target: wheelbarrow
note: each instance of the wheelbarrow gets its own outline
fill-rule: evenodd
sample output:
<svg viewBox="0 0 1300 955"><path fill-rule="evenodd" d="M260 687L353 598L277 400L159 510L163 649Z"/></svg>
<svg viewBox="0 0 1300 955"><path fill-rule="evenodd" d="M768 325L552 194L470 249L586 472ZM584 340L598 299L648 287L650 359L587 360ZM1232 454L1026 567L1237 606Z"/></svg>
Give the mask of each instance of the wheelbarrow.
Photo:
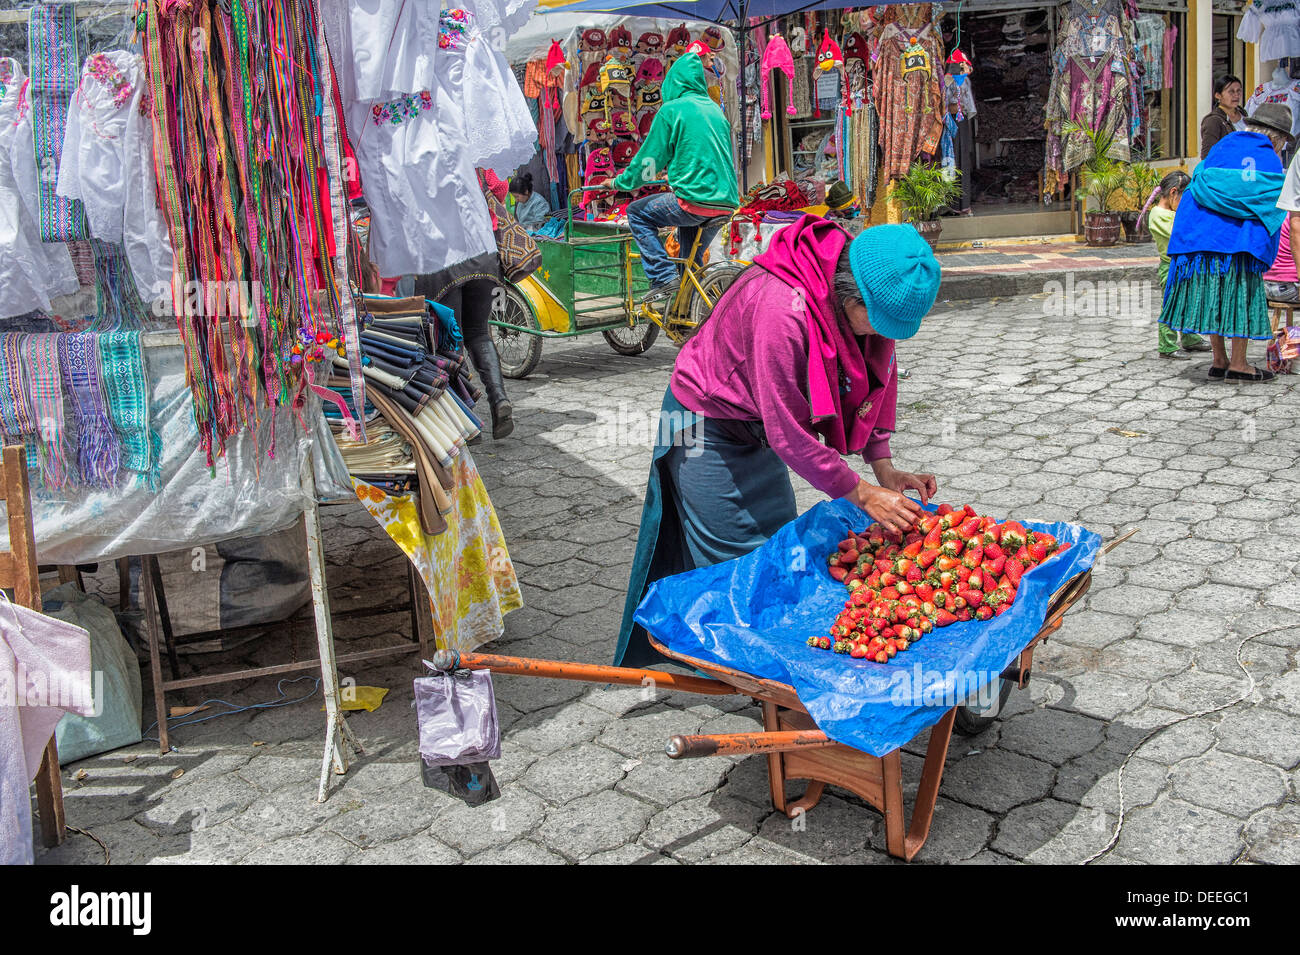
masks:
<svg viewBox="0 0 1300 955"><path fill-rule="evenodd" d="M745 733L672 736L664 749L671 759L737 755L761 755L767 758L771 797L774 807L792 819L815 807L829 784L854 793L883 814L888 854L908 862L915 858L928 837L954 724L973 733L993 721L987 710L962 713L966 706L952 706L932 727L909 825L905 821L900 748L878 757L832 740L814 724L792 686L670 650L651 637L650 643L662 656L707 674L709 678L655 670L438 650L432 662L437 671L488 669L506 675L533 676L607 684L645 686L710 695L747 695L762 706L763 731ZM1060 627L1065 613L1090 590L1091 568L1066 581L1052 596L1041 628L1001 674L1000 702L1012 688L1025 688L1031 679L1033 651ZM787 780L807 780L804 794L791 801L785 796ZM1137 533L1135 529L1102 547L1102 555Z"/></svg>

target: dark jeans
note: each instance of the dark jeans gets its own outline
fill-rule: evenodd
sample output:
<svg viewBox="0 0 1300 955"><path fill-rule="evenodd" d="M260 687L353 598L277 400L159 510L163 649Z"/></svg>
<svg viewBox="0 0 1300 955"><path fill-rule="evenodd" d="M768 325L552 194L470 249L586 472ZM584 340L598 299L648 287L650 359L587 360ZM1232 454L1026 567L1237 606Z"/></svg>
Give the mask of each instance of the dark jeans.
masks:
<svg viewBox="0 0 1300 955"><path fill-rule="evenodd" d="M641 253L644 272L652 287L667 285L678 279L678 265L670 260L659 236L659 229L676 226L681 258L685 258L689 252L700 224L712 218L688 212L681 207L672 192L645 197L630 204L627 210L629 228ZM703 251L721 226L715 226L706 230L701 240L696 259L697 264L702 261Z"/></svg>

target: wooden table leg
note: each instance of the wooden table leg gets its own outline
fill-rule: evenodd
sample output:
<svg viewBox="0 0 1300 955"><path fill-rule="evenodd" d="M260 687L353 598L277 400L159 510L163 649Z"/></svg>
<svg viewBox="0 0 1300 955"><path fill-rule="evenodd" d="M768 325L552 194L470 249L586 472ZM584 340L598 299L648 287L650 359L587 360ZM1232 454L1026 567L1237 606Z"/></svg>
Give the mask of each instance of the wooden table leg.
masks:
<svg viewBox="0 0 1300 955"><path fill-rule="evenodd" d="M901 776L901 749L896 749L880 759L883 776L884 816L887 852L897 858L903 858L905 850L905 813L903 799Z"/></svg>
<svg viewBox="0 0 1300 955"><path fill-rule="evenodd" d="M161 753L166 754L170 749L167 721L167 711L162 670L160 643L162 639L157 618L157 605L152 576L147 565L148 557L145 557L141 577L141 602L149 645L151 673L155 698L159 744Z"/></svg>
<svg viewBox="0 0 1300 955"><path fill-rule="evenodd" d="M65 841L65 814L58 755L55 737L51 736L43 755L42 761L35 780L39 818L42 832L43 845L49 849Z"/></svg>
<svg viewBox="0 0 1300 955"><path fill-rule="evenodd" d="M915 857L927 839L939 790L957 709L953 708L932 728L916 800L912 810L911 823L906 837L904 858L909 862Z"/></svg>
<svg viewBox="0 0 1300 955"><path fill-rule="evenodd" d="M432 661L436 647L436 635L433 631L433 621L428 590L414 563L408 560L408 576L413 634L420 646L421 660ZM423 663L417 666L423 673Z"/></svg>
<svg viewBox="0 0 1300 955"><path fill-rule="evenodd" d="M173 679L179 678L179 665L175 647L175 640L161 575L160 566L156 555L148 555L143 558L142 576L147 573L151 579L156 604Z"/></svg>

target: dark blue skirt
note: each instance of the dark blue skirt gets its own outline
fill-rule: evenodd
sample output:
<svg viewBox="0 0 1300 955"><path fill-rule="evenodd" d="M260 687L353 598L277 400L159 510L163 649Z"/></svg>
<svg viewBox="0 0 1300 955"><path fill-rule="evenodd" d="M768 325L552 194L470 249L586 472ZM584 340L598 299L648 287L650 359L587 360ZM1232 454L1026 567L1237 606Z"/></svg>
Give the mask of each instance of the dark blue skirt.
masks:
<svg viewBox="0 0 1300 955"><path fill-rule="evenodd" d="M780 528L797 517L794 494L786 464L767 446L760 423L710 419L684 409L669 389L665 393L614 664L628 666L643 666L664 661L648 644L646 631L632 619L650 584L661 578L742 556L758 548Z"/></svg>

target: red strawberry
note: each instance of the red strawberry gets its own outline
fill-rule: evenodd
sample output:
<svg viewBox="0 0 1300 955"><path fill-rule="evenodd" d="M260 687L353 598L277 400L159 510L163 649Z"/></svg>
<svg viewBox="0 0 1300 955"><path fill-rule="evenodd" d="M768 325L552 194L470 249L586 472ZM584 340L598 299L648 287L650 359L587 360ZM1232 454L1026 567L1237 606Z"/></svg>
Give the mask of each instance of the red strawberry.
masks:
<svg viewBox="0 0 1300 955"><path fill-rule="evenodd" d="M975 617L977 620L984 621L991 619L994 615L994 610L986 605L978 607L975 613Z"/></svg>
<svg viewBox="0 0 1300 955"><path fill-rule="evenodd" d="M984 555L986 560L993 559L1005 558L1005 554L1001 547L996 543L988 542L984 542Z"/></svg>
<svg viewBox="0 0 1300 955"><path fill-rule="evenodd" d="M1017 549L1025 544L1027 539L1027 530L1017 521L1007 521L1002 526L1001 542L1005 548Z"/></svg>
<svg viewBox="0 0 1300 955"><path fill-rule="evenodd" d="M997 579L993 575L985 574L983 581L982 590L985 594L997 588Z"/></svg>
<svg viewBox="0 0 1300 955"><path fill-rule="evenodd" d="M1046 545L1040 542L1033 542L1027 546L1029 556L1033 560L1035 564L1040 563L1047 559L1048 553Z"/></svg>
<svg viewBox="0 0 1300 955"><path fill-rule="evenodd" d="M904 556L911 558L917 557L923 548L923 542L919 539L914 542L906 545L903 549Z"/></svg>
<svg viewBox="0 0 1300 955"><path fill-rule="evenodd" d="M922 582L915 586L915 593L923 602L930 602L934 595L934 587L928 583Z"/></svg>
<svg viewBox="0 0 1300 955"><path fill-rule="evenodd" d="M985 596L984 604L993 608L996 611L1007 603L1007 592L1000 587Z"/></svg>
<svg viewBox="0 0 1300 955"><path fill-rule="evenodd" d="M829 568L829 572L831 577L838 582L843 582L847 576L848 571L844 568L839 566L834 566Z"/></svg>
<svg viewBox="0 0 1300 955"><path fill-rule="evenodd" d="M899 599L900 595L899 591L892 586L885 586L880 592L883 599L896 601Z"/></svg>
<svg viewBox="0 0 1300 955"><path fill-rule="evenodd" d="M923 634L931 633L935 625L933 621L933 614L929 617L925 617L921 618L919 630Z"/></svg>
<svg viewBox="0 0 1300 955"><path fill-rule="evenodd" d="M954 582L959 581L956 573L949 571L945 571L940 574L940 587L945 591L950 590Z"/></svg>
<svg viewBox="0 0 1300 955"><path fill-rule="evenodd" d="M889 657L886 651L880 650L873 658L876 663L883 664L888 662Z"/></svg>
<svg viewBox="0 0 1300 955"><path fill-rule="evenodd" d="M967 622L973 619L973 611L968 607L961 610L957 613L957 618L959 622Z"/></svg>
<svg viewBox="0 0 1300 955"><path fill-rule="evenodd" d="M866 647L859 643L854 645L853 649L849 652L851 657L857 659L862 659L866 657L868 652Z"/></svg>
<svg viewBox="0 0 1300 955"><path fill-rule="evenodd" d="M941 572L946 572L951 571L960 566L960 561L953 557L945 555L938 558L936 565Z"/></svg>
<svg viewBox="0 0 1300 955"><path fill-rule="evenodd" d="M977 608L981 606L984 596L982 591L974 589L966 589L959 592L958 596L966 601L967 605L973 608Z"/></svg>
<svg viewBox="0 0 1300 955"><path fill-rule="evenodd" d="M924 569L929 569L938 559L940 555L937 548L929 548L923 550L917 555L916 559L917 565Z"/></svg>
<svg viewBox="0 0 1300 955"><path fill-rule="evenodd" d="M941 517L951 513L953 509L951 505L945 503L938 505L935 512L936 516Z"/></svg>
<svg viewBox="0 0 1300 955"><path fill-rule="evenodd" d="M914 566L907 572L906 579L909 583L915 584L921 582L925 576L923 571L918 566Z"/></svg>
<svg viewBox="0 0 1300 955"><path fill-rule="evenodd" d="M1001 525L994 524L986 528L982 538L986 548L990 545L996 545L1000 543L1002 530Z"/></svg>
<svg viewBox="0 0 1300 955"><path fill-rule="evenodd" d="M964 547L964 542L959 539L954 539L943 542L939 549L942 554L952 558L956 558L961 554Z"/></svg>
<svg viewBox="0 0 1300 955"><path fill-rule="evenodd" d="M934 606L939 609L942 609L946 607L950 601L950 595L944 591L939 591L934 594L933 601Z"/></svg>
<svg viewBox="0 0 1300 955"><path fill-rule="evenodd" d="M850 537L838 543L838 550L842 553L855 549L855 545L854 538Z"/></svg>
<svg viewBox="0 0 1300 955"><path fill-rule="evenodd" d="M842 553L840 557L841 564L848 565L856 564L860 555L856 549L851 549Z"/></svg>
<svg viewBox="0 0 1300 955"><path fill-rule="evenodd" d="M1024 572L1023 566L1019 561L1013 560L1005 561L1005 571L1006 579L1012 587L1018 587L1021 577Z"/></svg>
<svg viewBox="0 0 1300 955"><path fill-rule="evenodd" d="M1005 557L999 554L999 556L992 558L986 558L982 565L982 569L991 576L995 577L1000 576L1003 572L1006 561Z"/></svg>
<svg viewBox="0 0 1300 955"><path fill-rule="evenodd" d="M900 596L912 595L913 591L913 585L906 581L899 581L894 585L894 589L896 589Z"/></svg>
<svg viewBox="0 0 1300 955"><path fill-rule="evenodd" d="M968 589L982 591L984 588L984 576L982 571L977 569L972 571L966 582Z"/></svg>
<svg viewBox="0 0 1300 955"><path fill-rule="evenodd" d="M934 623L937 627L941 627L949 625L956 622L958 618L952 613L945 609L941 609L936 612Z"/></svg>
<svg viewBox="0 0 1300 955"><path fill-rule="evenodd" d="M959 581L963 584L967 583L972 573L971 569L963 566L956 569L957 577Z"/></svg>
<svg viewBox="0 0 1300 955"><path fill-rule="evenodd" d="M971 517L961 523L957 530L958 534L964 539L970 538L978 532L979 528L980 519L975 517Z"/></svg>
<svg viewBox="0 0 1300 955"><path fill-rule="evenodd" d="M943 529L937 524L927 533L923 540L924 547L929 548L938 548L942 541L942 533Z"/></svg>
<svg viewBox="0 0 1300 955"><path fill-rule="evenodd" d="M1056 550L1057 554L1064 552L1070 548L1071 544L1067 542L1059 545Z"/></svg>
<svg viewBox="0 0 1300 955"><path fill-rule="evenodd" d="M1027 547L1022 545L1014 552L1013 559L1018 561L1027 566L1031 561Z"/></svg>
<svg viewBox="0 0 1300 955"><path fill-rule="evenodd" d="M927 513L920 518L916 525L919 532L925 535L930 533L938 524L938 518L933 514Z"/></svg>

